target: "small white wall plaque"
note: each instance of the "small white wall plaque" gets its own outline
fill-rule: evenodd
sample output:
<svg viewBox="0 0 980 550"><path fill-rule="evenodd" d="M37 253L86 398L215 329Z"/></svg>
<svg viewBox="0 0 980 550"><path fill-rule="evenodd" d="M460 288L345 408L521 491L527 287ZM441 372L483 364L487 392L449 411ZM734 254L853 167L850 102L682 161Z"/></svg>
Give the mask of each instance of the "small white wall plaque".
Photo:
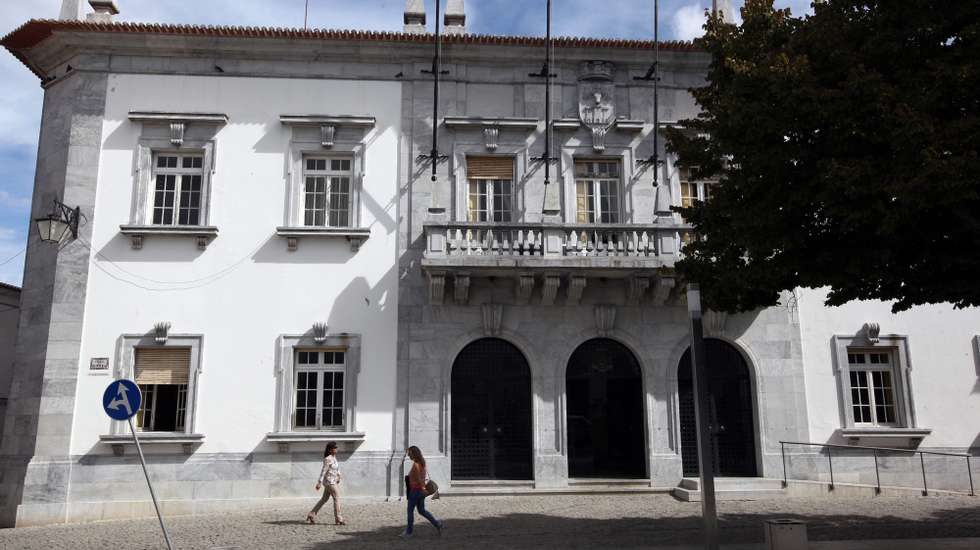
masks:
<svg viewBox="0 0 980 550"><path fill-rule="evenodd" d="M109 371L109 358L90 358L90 371L94 371L98 372L103 371Z"/></svg>

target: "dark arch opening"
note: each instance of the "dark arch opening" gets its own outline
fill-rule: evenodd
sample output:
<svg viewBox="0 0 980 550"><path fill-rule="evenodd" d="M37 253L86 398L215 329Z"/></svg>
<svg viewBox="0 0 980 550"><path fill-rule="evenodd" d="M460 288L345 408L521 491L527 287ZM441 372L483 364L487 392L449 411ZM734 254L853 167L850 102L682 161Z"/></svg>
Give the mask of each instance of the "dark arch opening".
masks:
<svg viewBox="0 0 980 550"><path fill-rule="evenodd" d="M523 354L509 342L494 338L484 338L467 345L454 360L451 376L451 473L453 479L502 480L532 480L532 393L530 368Z"/></svg>
<svg viewBox="0 0 980 550"><path fill-rule="evenodd" d="M709 413L709 428L714 464L714 474L718 476L757 476L752 384L748 366L739 351L726 342L715 339L706 339L705 344ZM697 458L696 424L690 351L689 347L681 359L678 368L679 414L680 419L683 472L685 476L696 476L700 473Z"/></svg>
<svg viewBox="0 0 980 550"><path fill-rule="evenodd" d="M637 479L645 477L645 441L642 373L638 363L630 350L618 342L608 339L592 339L580 345L571 356L566 373L566 403L568 443L569 477L576 478L592 477Z"/></svg>

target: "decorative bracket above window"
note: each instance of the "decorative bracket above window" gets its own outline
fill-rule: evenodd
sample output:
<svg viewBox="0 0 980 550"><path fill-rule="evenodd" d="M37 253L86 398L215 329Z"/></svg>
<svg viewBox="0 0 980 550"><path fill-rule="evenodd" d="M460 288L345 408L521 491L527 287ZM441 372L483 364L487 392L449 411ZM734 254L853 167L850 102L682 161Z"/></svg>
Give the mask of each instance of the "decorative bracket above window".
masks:
<svg viewBox="0 0 980 550"><path fill-rule="evenodd" d="M148 111L131 111L128 116L129 120L135 122L152 123L169 125L170 133L170 143L176 147L183 146L187 126L194 123L200 124L221 125L228 123L228 116L224 114L208 113L179 113Z"/></svg>
<svg viewBox="0 0 980 550"><path fill-rule="evenodd" d="M510 129L532 131L538 128L538 120L533 118L501 117L497 118L489 117L444 117L444 125L448 128L457 130L476 129L483 129L486 149L491 152L495 151L498 146L499 133L501 129Z"/></svg>
<svg viewBox="0 0 980 550"><path fill-rule="evenodd" d="M330 149L334 146L338 128L351 128L370 129L376 125L376 118L369 116L339 115L280 115L280 122L285 125L292 126L314 126L320 128L320 142L322 147Z"/></svg>

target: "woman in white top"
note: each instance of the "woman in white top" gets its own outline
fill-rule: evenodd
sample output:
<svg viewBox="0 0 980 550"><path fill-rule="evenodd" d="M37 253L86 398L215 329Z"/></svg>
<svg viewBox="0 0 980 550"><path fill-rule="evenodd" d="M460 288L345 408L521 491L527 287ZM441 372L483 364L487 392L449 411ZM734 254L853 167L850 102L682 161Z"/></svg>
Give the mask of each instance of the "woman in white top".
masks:
<svg viewBox="0 0 980 550"><path fill-rule="evenodd" d="M340 511L339 498L339 485L341 478L338 462L336 458L338 445L332 441L326 444L324 453L323 466L315 487L318 492L323 486L324 490L322 497L307 515L307 521L311 524L315 523L315 517L323 505L332 497L336 525L346 525Z"/></svg>

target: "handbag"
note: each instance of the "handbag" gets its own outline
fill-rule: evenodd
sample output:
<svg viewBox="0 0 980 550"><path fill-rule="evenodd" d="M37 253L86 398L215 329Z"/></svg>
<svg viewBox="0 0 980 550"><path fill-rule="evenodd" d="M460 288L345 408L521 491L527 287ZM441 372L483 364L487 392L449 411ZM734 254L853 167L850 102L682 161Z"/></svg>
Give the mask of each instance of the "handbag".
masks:
<svg viewBox="0 0 980 550"><path fill-rule="evenodd" d="M439 488L438 484L434 481L430 479L425 486L425 490L426 496L434 495L433 500L439 499L438 491L439 493Z"/></svg>

